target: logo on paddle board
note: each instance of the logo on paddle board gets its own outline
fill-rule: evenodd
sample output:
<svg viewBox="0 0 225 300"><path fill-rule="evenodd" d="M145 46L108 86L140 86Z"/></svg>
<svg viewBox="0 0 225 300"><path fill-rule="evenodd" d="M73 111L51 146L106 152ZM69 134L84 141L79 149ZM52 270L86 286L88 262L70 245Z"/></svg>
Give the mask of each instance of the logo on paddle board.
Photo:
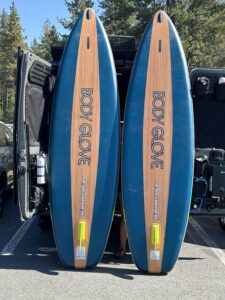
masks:
<svg viewBox="0 0 225 300"><path fill-rule="evenodd" d="M90 156L92 144L91 142L92 132L92 126L93 104L93 89L91 88L82 88L81 90L80 107L80 114L81 112L80 119L84 119L84 122L80 125L79 130L80 135L79 138L79 147L80 151L79 154L78 165L90 165L91 163L91 158Z"/></svg>
<svg viewBox="0 0 225 300"><path fill-rule="evenodd" d="M85 200L86 184L86 177L84 176L82 176L81 191L81 205L80 212L81 216L84 216L85 210Z"/></svg>
<svg viewBox="0 0 225 300"><path fill-rule="evenodd" d="M164 127L165 105L165 92L159 91L153 91L152 112L152 121L158 124L154 127L152 129L151 152L152 151L151 159L152 159L151 165L151 169L158 168L163 169L164 167L164 162L162 158L162 155L164 155Z"/></svg>
<svg viewBox="0 0 225 300"><path fill-rule="evenodd" d="M156 177L154 184L154 220L157 220L158 218L158 205L159 189L159 183L157 178Z"/></svg>

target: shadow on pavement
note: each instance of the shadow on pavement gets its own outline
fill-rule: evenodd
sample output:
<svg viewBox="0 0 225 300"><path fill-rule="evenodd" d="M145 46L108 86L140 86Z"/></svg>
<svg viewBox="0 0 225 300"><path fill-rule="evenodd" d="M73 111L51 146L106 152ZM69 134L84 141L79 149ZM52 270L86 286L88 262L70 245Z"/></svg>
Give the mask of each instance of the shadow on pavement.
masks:
<svg viewBox="0 0 225 300"><path fill-rule="evenodd" d="M0 268L6 269L29 270L34 270L48 275L55 276L64 271L72 271L72 269L68 269L63 266L60 261L57 252L51 228L51 226L42 226L42 230L38 224L38 219L37 219L17 246L13 255L4 255L0 256ZM113 253L119 248L119 231L120 217L115 215L114 219L106 248L106 251L102 258L100 263L95 268L84 271L75 271L80 272L105 273L128 280L132 280L134 275L149 275L138 270L133 263L131 254L129 252L129 247L127 247L128 253L122 258L118 259L113 257ZM21 225L18 212L18 207L15 207L12 200L12 194L10 194L4 215L0 222L1 224L0 232L3 238L1 248L4 246ZM188 229L189 234L186 235L185 242L193 244L191 228ZM196 257L180 257L179 260L190 261L203 259Z"/></svg>
<svg viewBox="0 0 225 300"><path fill-rule="evenodd" d="M31 227L17 247L13 255L6 255L0 256L0 267L4 269L31 270L35 270L48 275L55 276L61 272L72 271L72 269L65 268L61 263L58 256L52 232L51 230L42 230L38 225L38 219ZM118 248L119 244L119 220L117 217L114 221L107 245L106 252L103 256L101 262L95 268L84 271L74 271L77 272L106 273L127 280L133 280L135 275L149 276L149 275L138 270L133 263L131 254L129 252L125 257L118 259L114 258L113 255L114 250ZM179 260L197 260L202 258L192 257L180 257Z"/></svg>
<svg viewBox="0 0 225 300"><path fill-rule="evenodd" d="M47 230L42 230L38 225L38 219L37 219L20 242L16 248L14 254L6 255L0 255L0 268L5 269L28 270L34 270L49 275L56 276L62 271L73 271L69 268L66 268L62 265L58 256L54 240L53 234L51 229ZM124 258L119 259L113 258L113 251L119 247L119 240L117 231L119 227L118 219L113 224L108 243L106 249L107 253L103 255L100 265L92 269L85 271L78 271L81 272L104 272L120 277L130 279L131 274L143 274L138 271L133 264L131 255L127 254ZM124 268L120 268L120 264ZM127 267L129 264L131 268Z"/></svg>
<svg viewBox="0 0 225 300"><path fill-rule="evenodd" d="M182 261L182 260L186 261L201 260L205 259L206 258L194 257L179 257L179 258L177 259Z"/></svg>

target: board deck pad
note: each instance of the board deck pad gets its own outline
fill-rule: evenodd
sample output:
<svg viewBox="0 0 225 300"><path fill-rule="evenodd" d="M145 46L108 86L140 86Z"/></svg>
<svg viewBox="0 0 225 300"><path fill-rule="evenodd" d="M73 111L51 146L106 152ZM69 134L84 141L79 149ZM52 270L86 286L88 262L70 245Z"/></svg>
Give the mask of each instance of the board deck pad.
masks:
<svg viewBox="0 0 225 300"><path fill-rule="evenodd" d="M51 163L51 197L53 226L55 230L55 237L61 259L65 265L73 266L77 269L83 269L95 265L99 260L104 250L111 222L116 197L118 168L119 144L119 122L116 75L109 43L103 28L93 9L86 9L76 24L64 53L60 68L60 75L56 93L55 110L53 116L51 147L52 153L50 157ZM69 157L67 165L62 166L53 152L57 143L55 139L60 139L61 133L55 129L61 125L56 116L63 118L70 118L65 130L69 140L65 146ZM54 181L59 179L55 171L61 167L68 169L64 184L67 188L68 194L64 196L63 187L59 190L60 199L54 188ZM70 236L66 247L61 245L64 241L62 233L63 228L69 232ZM60 215L60 201L69 196L70 198L67 205L63 207ZM67 216L71 216L70 222L60 226L57 222L64 220ZM61 102L69 101L70 112L63 108ZM64 97L64 90L66 86L71 91L68 99ZM112 161L111 156L115 157L115 164L110 168ZM70 63L75 64L75 68L71 69ZM107 92L105 84L111 91ZM75 80L68 79L72 75ZM71 249L66 250L67 246Z"/></svg>
<svg viewBox="0 0 225 300"><path fill-rule="evenodd" d="M129 240L134 260L139 268L149 272L157 274L170 271L175 263L184 236L191 197L194 147L193 142L193 120L187 67L181 46L175 28L167 15L163 12L158 12L146 30L137 54L130 83L125 115L123 161L123 184L124 204ZM179 160L180 152L176 161L174 149L187 152L183 155L184 161ZM175 191L174 186L179 183L179 176L183 176L183 180ZM183 189L181 194L179 196L179 189ZM176 163L183 165L177 167ZM132 158L136 155L136 159Z"/></svg>

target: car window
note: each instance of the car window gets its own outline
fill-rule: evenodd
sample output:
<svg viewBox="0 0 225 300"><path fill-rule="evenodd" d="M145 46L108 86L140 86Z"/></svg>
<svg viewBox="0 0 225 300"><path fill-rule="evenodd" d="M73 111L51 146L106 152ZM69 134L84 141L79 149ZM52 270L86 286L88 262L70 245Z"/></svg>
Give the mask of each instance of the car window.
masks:
<svg viewBox="0 0 225 300"><path fill-rule="evenodd" d="M7 140L8 144L12 144L13 142L13 135L10 129L6 126L4 126L4 130Z"/></svg>
<svg viewBox="0 0 225 300"><path fill-rule="evenodd" d="M4 126L0 126L0 147L2 147L7 146L7 140L3 127Z"/></svg>

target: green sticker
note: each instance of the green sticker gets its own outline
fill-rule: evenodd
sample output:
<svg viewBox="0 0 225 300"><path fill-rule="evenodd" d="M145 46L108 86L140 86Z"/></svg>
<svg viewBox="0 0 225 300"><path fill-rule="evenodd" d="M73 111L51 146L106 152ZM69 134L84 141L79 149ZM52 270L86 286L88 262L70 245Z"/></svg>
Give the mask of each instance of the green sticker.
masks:
<svg viewBox="0 0 225 300"><path fill-rule="evenodd" d="M80 241L84 241L85 239L86 223L85 221L79 221L78 226L78 240Z"/></svg>
<svg viewBox="0 0 225 300"><path fill-rule="evenodd" d="M152 227L151 241L152 245L156 246L159 245L160 241L160 225L158 224L153 224Z"/></svg>

